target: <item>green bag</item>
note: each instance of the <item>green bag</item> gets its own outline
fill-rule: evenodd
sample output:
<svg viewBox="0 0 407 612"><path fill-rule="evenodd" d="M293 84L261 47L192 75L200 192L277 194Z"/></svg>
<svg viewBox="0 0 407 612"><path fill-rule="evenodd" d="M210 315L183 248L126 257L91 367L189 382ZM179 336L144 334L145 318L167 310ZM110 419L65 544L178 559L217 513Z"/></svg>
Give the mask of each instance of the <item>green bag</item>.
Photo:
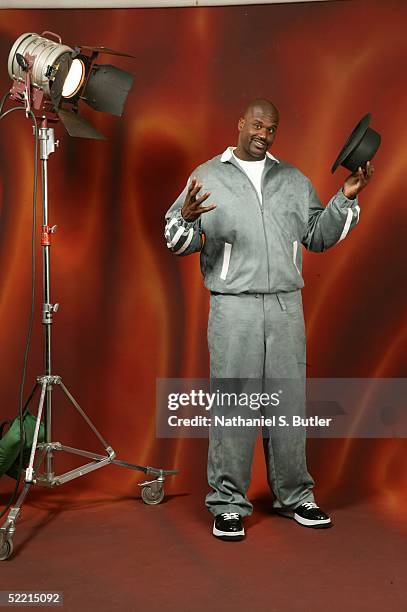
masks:
<svg viewBox="0 0 407 612"><path fill-rule="evenodd" d="M18 416L12 422L9 429L6 433L0 440L0 477L6 474L14 478L18 478L19 474L20 427L20 420ZM24 470L28 466L35 430L36 418L27 411L23 415L24 438L23 459L22 466ZM38 437L38 443L44 441L44 424L41 422ZM0 436L5 425L10 422L4 421L0 428Z"/></svg>

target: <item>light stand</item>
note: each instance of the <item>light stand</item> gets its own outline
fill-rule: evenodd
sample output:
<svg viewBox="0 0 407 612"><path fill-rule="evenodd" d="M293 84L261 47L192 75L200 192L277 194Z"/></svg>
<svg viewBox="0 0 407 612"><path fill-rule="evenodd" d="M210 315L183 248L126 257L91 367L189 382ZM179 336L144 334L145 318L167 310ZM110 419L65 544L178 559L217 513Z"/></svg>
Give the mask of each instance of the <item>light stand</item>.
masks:
<svg viewBox="0 0 407 612"><path fill-rule="evenodd" d="M10 557L13 551L13 538L16 528L16 523L21 513L21 508L32 485L55 487L111 464L142 472L156 477L152 480L140 483L142 500L148 504L158 504L164 499L164 483L166 475L179 473L175 470L167 470L129 463L116 459L116 453L103 437L64 384L61 377L52 373L52 351L51 332L53 320L53 314L57 312L59 305L51 301L50 275L51 267L50 249L52 236L56 230L56 226L51 226L49 222L48 189L48 160L58 144L55 140L53 128L48 127L48 121L45 113L40 116L41 126L38 130L38 136L41 166L42 226L41 238L43 273L43 290L42 321L44 333L44 374L37 377L36 382L24 407L25 411L39 390L40 394L33 440L28 467L25 471L24 485L14 505L10 508L5 521L0 528L0 560L5 560ZM53 393L58 387L93 432L103 447L104 455L71 447L52 440L52 407ZM56 475L54 471L54 454L57 450L91 459L91 461L62 474ZM44 424L44 442L38 442L40 427L43 418ZM29 93L24 96L29 105ZM23 77L27 83L27 75ZM43 472L39 470L43 464ZM32 56L26 58L31 61Z"/></svg>

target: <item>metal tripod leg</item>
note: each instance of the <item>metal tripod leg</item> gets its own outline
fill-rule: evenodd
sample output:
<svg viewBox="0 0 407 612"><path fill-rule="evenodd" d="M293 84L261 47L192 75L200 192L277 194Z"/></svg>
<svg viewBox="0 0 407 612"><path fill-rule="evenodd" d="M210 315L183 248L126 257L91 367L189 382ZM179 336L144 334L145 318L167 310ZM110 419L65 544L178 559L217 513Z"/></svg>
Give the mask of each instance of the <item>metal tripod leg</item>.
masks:
<svg viewBox="0 0 407 612"><path fill-rule="evenodd" d="M88 425L94 433L101 443L102 445L109 454L113 453L115 457L115 454L113 450L100 433L86 414L82 409L78 403L71 394L60 379L59 383L64 393Z"/></svg>
<svg viewBox="0 0 407 612"><path fill-rule="evenodd" d="M0 529L0 561L5 560L10 557L13 551L13 536L15 532L15 524L18 519L21 512L21 507L28 493L31 483L26 483L17 500L15 506L10 509L6 521Z"/></svg>
<svg viewBox="0 0 407 612"><path fill-rule="evenodd" d="M140 483L142 500L147 504L158 504L164 499L164 482L167 475L176 474L178 470L166 470L129 463L115 459L116 454L62 382L61 377L57 376L45 375L37 378L37 382L25 406L26 410L37 389L41 384L41 391L29 463L25 473L25 481L24 486L15 504L10 510L4 523L0 529L0 561L9 558L13 551L13 538L16 528L16 523L21 513L21 508L32 484L42 484L48 486L57 486L112 463L117 466L139 471L156 476L154 480L147 481ZM46 441L42 443L38 443L39 432L45 403L49 401L55 385L60 386L64 394L96 436L106 451L106 455L91 452L63 445L59 442ZM62 451L92 459L94 461L57 476L48 470L52 462L47 459L55 451ZM37 474L37 468L43 461L45 465L45 474ZM42 451L40 459L34 468L36 455L38 450Z"/></svg>
<svg viewBox="0 0 407 612"><path fill-rule="evenodd" d="M15 525L21 513L21 507L29 491L30 487L34 482L34 472L33 467L38 440L39 430L41 422L47 386L47 382L45 380L41 386L41 392L34 433L30 456L29 464L25 474L25 484L14 506L11 507L5 521L0 529L0 560L5 560L13 553L13 536L16 529ZM26 410L38 386L38 382L34 388L25 405Z"/></svg>
<svg viewBox="0 0 407 612"><path fill-rule="evenodd" d="M37 476L38 484L42 484L46 486L57 486L98 469L112 462L116 455L112 448L103 437L72 395L64 385L60 376L45 376L39 378L38 381L47 386L47 393L53 390L53 386L56 385L60 387L67 398L87 424L104 448L106 454L102 455L78 449L71 450L70 447L65 446L58 442L48 439L43 443L41 443L37 446L44 451L47 456L55 451L61 451L72 452L75 454L94 459L95 460L63 474L57 475L48 471L48 461L45 462L46 472Z"/></svg>
<svg viewBox="0 0 407 612"><path fill-rule="evenodd" d="M42 417L43 409L48 383L45 381L43 381L41 387L41 392L39 405L35 427L34 432L33 440L31 450L29 464L26 470L25 483L32 483L34 476L34 472L33 468L36 450L37 450L39 431Z"/></svg>
<svg viewBox="0 0 407 612"><path fill-rule="evenodd" d="M55 383L61 387L62 391L96 436L106 451L107 455L102 455L68 446L57 442L51 444L53 451L64 451L73 454L93 459L93 461L80 467L65 473L48 479L46 483L52 486L60 485L109 464L113 464L122 467L154 475L156 478L152 480L140 483L142 500L147 504L152 505L158 504L164 499L164 484L166 476L178 473L178 470L165 470L147 466L145 467L115 459L116 453L106 441L72 395L63 383L61 377L54 377ZM39 446L49 449L50 444L40 444ZM39 475L38 480L42 479Z"/></svg>

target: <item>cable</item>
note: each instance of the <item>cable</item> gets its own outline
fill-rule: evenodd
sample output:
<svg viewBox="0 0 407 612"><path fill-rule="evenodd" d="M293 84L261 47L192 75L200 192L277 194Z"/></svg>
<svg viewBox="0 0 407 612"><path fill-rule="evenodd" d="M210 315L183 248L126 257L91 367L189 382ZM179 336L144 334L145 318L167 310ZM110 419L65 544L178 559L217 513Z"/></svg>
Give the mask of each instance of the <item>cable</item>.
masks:
<svg viewBox="0 0 407 612"><path fill-rule="evenodd" d="M24 354L22 376L20 388L19 414L20 430L19 468L15 488L5 508L0 514L0 519L7 512L15 500L21 480L22 469L25 440L23 405L23 400L27 366L31 341L34 317L35 299L36 262L35 251L36 221L36 214L38 171L38 128L35 116L30 110L29 113L33 120L35 128L34 175L33 194L33 212L32 235L32 275L31 298L31 306L28 329ZM25 107L13 107L0 115L0 120L4 118L9 114L17 110L26 110ZM1 101L0 109L2 108L7 95Z"/></svg>
<svg viewBox="0 0 407 612"><path fill-rule="evenodd" d="M39 144L37 120L33 112L29 109L28 113L31 117L34 123L35 148L34 151L34 173L32 206L33 210L32 233L31 249L32 253L32 261L31 306L23 362L22 374L20 388L19 412L20 428L19 468L14 490L6 506L0 514L0 519L6 514L14 502L16 498L21 479L25 441L24 421L23 410L23 400L28 360L31 342L35 310L36 259L36 251L35 247L36 233L37 201L38 169L38 152ZM16 106L0 114L0 121L11 113L18 110L26 110L25 106ZM9 91L2 99L0 105L0 113L9 94Z"/></svg>
<svg viewBox="0 0 407 612"><path fill-rule="evenodd" d="M10 92L8 91L3 97L0 103L0 114L2 113L3 107L6 101L10 96Z"/></svg>

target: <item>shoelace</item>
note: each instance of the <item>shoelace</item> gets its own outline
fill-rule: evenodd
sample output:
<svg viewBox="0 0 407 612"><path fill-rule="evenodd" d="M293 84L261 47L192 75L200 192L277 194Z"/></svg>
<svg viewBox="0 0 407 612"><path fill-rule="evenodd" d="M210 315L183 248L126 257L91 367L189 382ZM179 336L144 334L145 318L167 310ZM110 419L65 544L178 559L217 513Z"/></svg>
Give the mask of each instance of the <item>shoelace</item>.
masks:
<svg viewBox="0 0 407 612"><path fill-rule="evenodd" d="M237 513L222 513L221 516L225 519L223 520L228 520L239 519L239 514Z"/></svg>
<svg viewBox="0 0 407 612"><path fill-rule="evenodd" d="M320 508L319 507L315 502L304 502L304 503L300 505L303 506L308 509Z"/></svg>

